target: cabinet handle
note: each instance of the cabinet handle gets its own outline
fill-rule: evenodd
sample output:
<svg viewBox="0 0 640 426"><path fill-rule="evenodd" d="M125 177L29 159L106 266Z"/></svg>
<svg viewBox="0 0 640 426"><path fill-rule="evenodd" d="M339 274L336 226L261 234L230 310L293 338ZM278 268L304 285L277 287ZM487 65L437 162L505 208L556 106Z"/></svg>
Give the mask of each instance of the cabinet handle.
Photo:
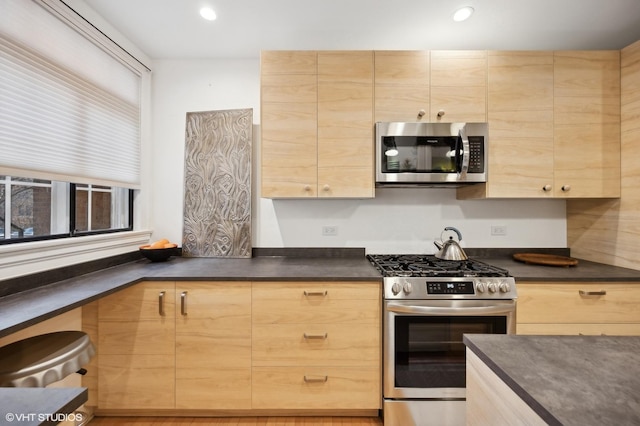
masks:
<svg viewBox="0 0 640 426"><path fill-rule="evenodd" d="M426 113L427 112L423 109L419 110L418 114L418 118L422 118Z"/></svg>
<svg viewBox="0 0 640 426"><path fill-rule="evenodd" d="M602 296L606 295L606 290L591 291L579 290L580 297L581 296Z"/></svg>
<svg viewBox="0 0 640 426"><path fill-rule="evenodd" d="M563 185L561 188L561 189L563 192L567 192L570 191L571 187L570 185Z"/></svg>
<svg viewBox="0 0 640 426"><path fill-rule="evenodd" d="M552 186L548 184L542 187L543 191L547 192L551 191L552 187Z"/></svg>
<svg viewBox="0 0 640 426"><path fill-rule="evenodd" d="M305 339L327 339L328 335L329 334L325 332L324 334L319 334L313 335L315 334L310 334L304 333L303 335Z"/></svg>
<svg viewBox="0 0 640 426"><path fill-rule="evenodd" d="M325 297L328 295L328 291L327 290L323 291L313 291L313 292L304 290L304 295L308 297L311 296L320 296Z"/></svg>
<svg viewBox="0 0 640 426"><path fill-rule="evenodd" d="M445 111L443 110L439 110L437 114L437 118L439 119L443 117L445 115Z"/></svg>
<svg viewBox="0 0 640 426"><path fill-rule="evenodd" d="M165 291L161 291L159 294L158 303L159 315L161 316L165 316L164 303L165 294L166 292Z"/></svg>
<svg viewBox="0 0 640 426"><path fill-rule="evenodd" d="M309 185L305 185L304 187L304 191L308 192L311 191L311 186Z"/></svg>
<svg viewBox="0 0 640 426"><path fill-rule="evenodd" d="M323 190L325 191L329 191L330 189L330 185L326 184L323 186Z"/></svg>
<svg viewBox="0 0 640 426"><path fill-rule="evenodd" d="M328 381L328 376L323 376L315 378L310 377L306 375L304 377L304 381L307 383L323 383Z"/></svg>
<svg viewBox="0 0 640 426"><path fill-rule="evenodd" d="M181 294L181 315L186 316L187 314L187 291L183 291Z"/></svg>

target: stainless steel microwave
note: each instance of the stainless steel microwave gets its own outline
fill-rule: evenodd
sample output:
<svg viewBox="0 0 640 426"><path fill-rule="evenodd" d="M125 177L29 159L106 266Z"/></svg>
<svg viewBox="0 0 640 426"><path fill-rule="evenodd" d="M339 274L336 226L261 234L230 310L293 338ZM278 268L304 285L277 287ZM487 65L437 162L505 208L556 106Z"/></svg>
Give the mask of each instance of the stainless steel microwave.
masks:
<svg viewBox="0 0 640 426"><path fill-rule="evenodd" d="M435 123L413 122L377 122L375 130L376 152L376 186L413 186L417 185L434 186L452 186L483 182L487 180L487 160L488 128L487 123Z"/></svg>

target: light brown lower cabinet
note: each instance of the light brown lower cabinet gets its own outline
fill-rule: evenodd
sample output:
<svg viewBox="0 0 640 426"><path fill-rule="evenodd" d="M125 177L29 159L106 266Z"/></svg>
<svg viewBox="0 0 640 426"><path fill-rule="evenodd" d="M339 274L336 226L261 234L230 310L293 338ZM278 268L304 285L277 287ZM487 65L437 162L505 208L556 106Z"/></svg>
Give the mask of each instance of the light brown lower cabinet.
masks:
<svg viewBox="0 0 640 426"><path fill-rule="evenodd" d="M263 282L254 284L253 293L252 408L260 409L380 409L381 391L381 333L380 328L381 292L379 283L319 282Z"/></svg>
<svg viewBox="0 0 640 426"><path fill-rule="evenodd" d="M140 283L99 300L98 308L98 414L141 413L160 410L164 413L225 412L260 410L376 410L380 409L381 375L380 283L376 282L192 282L155 281Z"/></svg>
<svg viewBox="0 0 640 426"><path fill-rule="evenodd" d="M640 284L631 282L518 282L517 316L517 334L560 335L640 335L640 312L637 308L640 303Z"/></svg>

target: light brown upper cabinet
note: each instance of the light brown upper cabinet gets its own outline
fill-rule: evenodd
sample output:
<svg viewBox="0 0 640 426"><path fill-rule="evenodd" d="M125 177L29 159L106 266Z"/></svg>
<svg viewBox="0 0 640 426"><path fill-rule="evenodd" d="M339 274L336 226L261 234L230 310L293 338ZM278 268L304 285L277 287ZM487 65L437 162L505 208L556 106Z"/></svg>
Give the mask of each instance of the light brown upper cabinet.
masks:
<svg viewBox="0 0 640 426"><path fill-rule="evenodd" d="M429 116L429 102L430 56L428 51L375 51L375 122L400 122L427 121Z"/></svg>
<svg viewBox="0 0 640 426"><path fill-rule="evenodd" d="M555 196L570 198L579 198L620 197L620 51L556 51L554 55L554 181L552 190Z"/></svg>
<svg viewBox="0 0 640 426"><path fill-rule="evenodd" d="M460 50L458 51L430 51L430 112L427 121L432 122L485 122L487 118L486 96L487 86L487 51L468 51Z"/></svg>
<svg viewBox="0 0 640 426"><path fill-rule="evenodd" d="M438 122L486 122L487 55L485 51L375 51L375 121Z"/></svg>
<svg viewBox="0 0 640 426"><path fill-rule="evenodd" d="M261 116L262 196L268 198L369 198L374 196L373 161L373 51L266 51L261 55Z"/></svg>
<svg viewBox="0 0 640 426"><path fill-rule="evenodd" d="M541 52L517 52L497 51L489 53L488 78L489 164L487 183L457 189L458 199L481 198L614 198L620 196L620 96L619 51Z"/></svg>
<svg viewBox="0 0 640 426"><path fill-rule="evenodd" d="M271 198L286 197L317 197L317 56L316 52L298 51L262 52L261 59L261 191L263 197Z"/></svg>
<svg viewBox="0 0 640 426"><path fill-rule="evenodd" d="M554 166L553 115L553 83L554 79L553 52L489 51L488 56L488 118L490 139L488 165L489 176L486 184L462 188L458 192L458 196L471 194L481 197L514 197L518 198L551 196L552 192L544 192L543 187L553 184Z"/></svg>
<svg viewBox="0 0 640 426"><path fill-rule="evenodd" d="M372 198L374 194L373 93L373 51L340 51L330 52L320 51L318 55L318 197L339 198L343 197Z"/></svg>

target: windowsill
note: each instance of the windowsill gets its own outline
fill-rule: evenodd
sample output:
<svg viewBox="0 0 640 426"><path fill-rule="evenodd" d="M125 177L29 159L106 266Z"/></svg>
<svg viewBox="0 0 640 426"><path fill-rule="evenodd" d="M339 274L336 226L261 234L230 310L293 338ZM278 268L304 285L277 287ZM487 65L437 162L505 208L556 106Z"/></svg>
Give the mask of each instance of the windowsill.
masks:
<svg viewBox="0 0 640 426"><path fill-rule="evenodd" d="M106 257L138 250L139 245L148 244L152 231L149 230L123 232L52 240L40 241L0 246L0 280L16 277Z"/></svg>

